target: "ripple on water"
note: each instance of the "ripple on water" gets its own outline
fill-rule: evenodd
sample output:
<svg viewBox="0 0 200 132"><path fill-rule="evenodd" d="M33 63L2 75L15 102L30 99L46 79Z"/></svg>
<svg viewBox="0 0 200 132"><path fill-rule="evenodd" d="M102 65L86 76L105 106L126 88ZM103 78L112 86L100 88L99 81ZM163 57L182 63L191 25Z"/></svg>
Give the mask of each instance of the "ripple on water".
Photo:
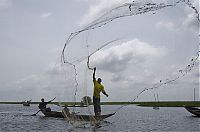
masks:
<svg viewBox="0 0 200 132"><path fill-rule="evenodd" d="M125 107L122 109L112 117L108 118L107 120L100 123L98 127L95 127L95 125L88 122L83 124L81 123L77 123L73 126L68 123L63 119L57 118L53 118L45 117L40 113L36 116L29 116L38 111L37 105L31 105L31 107L27 107L25 108L20 105L0 105L0 130L1 132L30 131L43 131L41 132L50 131L55 132L78 131L76 132L83 131L96 131L94 130L103 131L114 131L112 132L121 131L200 131L200 118L194 117L183 108L161 108L158 110L153 110L152 108L132 106ZM115 110L120 106L102 106L102 112L109 113Z"/></svg>

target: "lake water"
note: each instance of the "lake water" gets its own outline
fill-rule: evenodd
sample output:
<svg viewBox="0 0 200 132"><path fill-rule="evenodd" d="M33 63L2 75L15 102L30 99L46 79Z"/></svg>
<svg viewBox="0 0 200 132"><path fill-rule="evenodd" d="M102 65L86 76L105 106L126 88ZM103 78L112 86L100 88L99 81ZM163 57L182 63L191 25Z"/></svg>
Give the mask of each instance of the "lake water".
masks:
<svg viewBox="0 0 200 132"><path fill-rule="evenodd" d="M64 119L45 117L40 113L36 116L29 116L38 111L37 105L32 105L29 107L25 107L21 105L0 105L0 132L6 132L10 131L12 132L19 131L21 132L26 131L43 132L48 131L57 132L78 131L76 132L83 131L101 131L116 132L120 131L124 132L135 131L178 131L182 132L183 131L187 132L194 131L200 131L200 118L193 116L183 108L169 108L163 107L158 110L155 110L150 107L140 107L132 105L125 107L119 111L113 116L100 123L100 127L94 129L94 126L89 124L74 126L69 123ZM102 106L102 113L107 113L114 112L119 106ZM50 105L53 109L61 109L56 106ZM80 112L84 111L81 110ZM92 106L91 109L92 111Z"/></svg>

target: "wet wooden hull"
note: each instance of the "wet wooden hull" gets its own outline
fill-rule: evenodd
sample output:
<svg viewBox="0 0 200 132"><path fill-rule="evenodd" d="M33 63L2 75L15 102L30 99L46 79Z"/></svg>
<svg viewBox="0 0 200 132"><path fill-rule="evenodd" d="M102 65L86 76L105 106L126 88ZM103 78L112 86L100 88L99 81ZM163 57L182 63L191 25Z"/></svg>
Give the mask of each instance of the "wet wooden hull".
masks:
<svg viewBox="0 0 200 132"><path fill-rule="evenodd" d="M99 116L90 115L86 115L74 114L67 115L61 112L55 111L48 112L46 111L42 111L43 114L47 117L63 118L67 118L72 120L85 121L100 120L101 120L105 119L114 115L115 113L108 114Z"/></svg>
<svg viewBox="0 0 200 132"><path fill-rule="evenodd" d="M60 118L64 118L63 114L61 113L63 112L55 111L46 112L48 111L42 111L43 114L47 117L51 117Z"/></svg>
<svg viewBox="0 0 200 132"><path fill-rule="evenodd" d="M200 117L200 109L193 107L185 106L185 109L194 115Z"/></svg>

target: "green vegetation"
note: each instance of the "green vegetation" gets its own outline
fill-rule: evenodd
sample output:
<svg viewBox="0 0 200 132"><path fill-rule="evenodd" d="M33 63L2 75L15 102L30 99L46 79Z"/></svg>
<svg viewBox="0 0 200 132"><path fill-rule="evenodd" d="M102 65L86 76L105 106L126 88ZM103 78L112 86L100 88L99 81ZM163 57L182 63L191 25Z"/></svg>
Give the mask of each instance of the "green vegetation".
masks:
<svg viewBox="0 0 200 132"><path fill-rule="evenodd" d="M153 107L153 106L166 107L178 107L189 106L200 107L200 101L195 101L197 102L191 101L173 101L169 102L165 101L167 102L138 102L138 106Z"/></svg>
<svg viewBox="0 0 200 132"><path fill-rule="evenodd" d="M87 96L85 96L82 98L81 105L81 106L88 105L88 104L92 104L92 100L91 97Z"/></svg>
<svg viewBox="0 0 200 132"><path fill-rule="evenodd" d="M164 107L178 107L189 106L200 107L200 101L195 101L197 102L191 101L164 101L162 102L102 102L101 105L132 105L132 104L134 105L146 107L151 107L155 106ZM70 105L68 106L76 105L80 106L81 104L81 102L75 102L77 103L73 102L51 102L51 104L60 105ZM22 102L0 102L0 104L22 104ZM41 102L31 102L31 104L38 104ZM89 104L92 105L92 103Z"/></svg>
<svg viewBox="0 0 200 132"><path fill-rule="evenodd" d="M0 104L22 104L22 102L0 102Z"/></svg>

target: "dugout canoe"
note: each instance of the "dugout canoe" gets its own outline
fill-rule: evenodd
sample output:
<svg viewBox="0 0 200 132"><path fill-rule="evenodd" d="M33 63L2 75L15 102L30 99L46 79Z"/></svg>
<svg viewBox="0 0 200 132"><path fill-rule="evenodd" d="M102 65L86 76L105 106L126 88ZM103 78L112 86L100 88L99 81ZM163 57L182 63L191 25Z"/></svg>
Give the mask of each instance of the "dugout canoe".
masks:
<svg viewBox="0 0 200 132"><path fill-rule="evenodd" d="M51 117L60 118L64 118L64 117L61 111L40 111L47 117Z"/></svg>
<svg viewBox="0 0 200 132"><path fill-rule="evenodd" d="M185 106L185 109L189 112L196 116L200 117L200 109L198 108L187 106Z"/></svg>
<svg viewBox="0 0 200 132"><path fill-rule="evenodd" d="M31 102L31 100L27 101L24 101L22 102L23 106L30 106Z"/></svg>
<svg viewBox="0 0 200 132"><path fill-rule="evenodd" d="M30 102L23 102L23 104L22 102L23 106L30 106Z"/></svg>
<svg viewBox="0 0 200 132"><path fill-rule="evenodd" d="M63 112L57 111L42 111L43 114L47 117L63 118L66 118L74 120L83 121L99 120L103 120L114 115L116 113L107 114L99 116L92 115L88 115L74 114L67 114L69 115L65 114L64 110Z"/></svg>

